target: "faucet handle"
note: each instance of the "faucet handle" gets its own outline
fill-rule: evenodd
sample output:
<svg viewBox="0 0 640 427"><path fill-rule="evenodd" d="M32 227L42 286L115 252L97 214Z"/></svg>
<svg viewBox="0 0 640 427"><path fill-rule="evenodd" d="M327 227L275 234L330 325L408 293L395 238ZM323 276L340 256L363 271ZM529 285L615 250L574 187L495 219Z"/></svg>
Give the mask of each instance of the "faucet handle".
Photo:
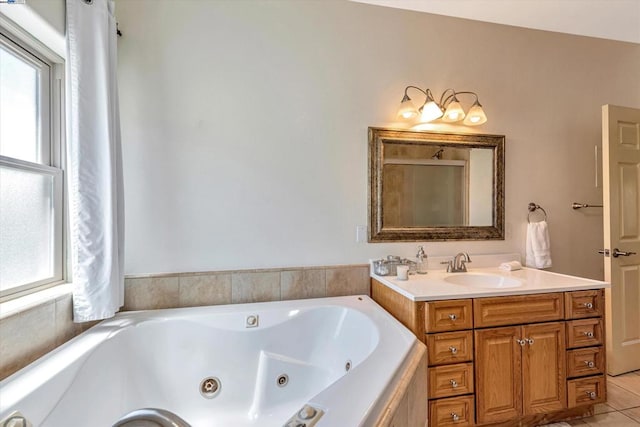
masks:
<svg viewBox="0 0 640 427"><path fill-rule="evenodd" d="M451 272L453 269L453 260L448 260L450 261L444 261L440 262L440 264L447 265L447 272Z"/></svg>

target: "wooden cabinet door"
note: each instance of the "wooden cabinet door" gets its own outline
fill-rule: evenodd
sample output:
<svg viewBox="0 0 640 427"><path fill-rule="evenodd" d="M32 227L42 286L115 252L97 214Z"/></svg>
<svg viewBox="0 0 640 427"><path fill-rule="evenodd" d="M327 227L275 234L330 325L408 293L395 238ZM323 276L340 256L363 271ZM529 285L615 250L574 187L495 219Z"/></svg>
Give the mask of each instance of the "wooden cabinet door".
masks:
<svg viewBox="0 0 640 427"><path fill-rule="evenodd" d="M506 421L519 417L522 413L522 386L521 365L522 351L519 342L522 336L522 327L518 326L475 330L476 411L478 424Z"/></svg>
<svg viewBox="0 0 640 427"><path fill-rule="evenodd" d="M522 348L523 409L525 415L550 412L566 408L566 367L565 344L565 331L564 324L559 322L522 326L522 336L526 343Z"/></svg>

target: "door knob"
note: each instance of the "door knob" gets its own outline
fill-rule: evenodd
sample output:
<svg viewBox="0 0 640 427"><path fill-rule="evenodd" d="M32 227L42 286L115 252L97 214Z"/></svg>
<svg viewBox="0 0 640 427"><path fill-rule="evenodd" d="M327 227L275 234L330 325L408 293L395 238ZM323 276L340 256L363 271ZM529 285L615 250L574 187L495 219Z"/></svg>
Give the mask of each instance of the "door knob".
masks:
<svg viewBox="0 0 640 427"><path fill-rule="evenodd" d="M629 256L634 255L637 253L629 251L625 252L626 251L621 251L617 248L614 248L612 255L615 259L616 258L620 256L625 256L625 257Z"/></svg>

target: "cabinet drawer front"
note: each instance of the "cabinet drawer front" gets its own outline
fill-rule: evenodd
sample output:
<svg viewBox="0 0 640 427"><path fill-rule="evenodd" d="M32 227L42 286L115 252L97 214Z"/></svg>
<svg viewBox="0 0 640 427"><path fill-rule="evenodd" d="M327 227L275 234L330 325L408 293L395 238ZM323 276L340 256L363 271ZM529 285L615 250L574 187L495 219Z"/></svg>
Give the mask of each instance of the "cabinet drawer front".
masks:
<svg viewBox="0 0 640 427"><path fill-rule="evenodd" d="M564 315L564 301L562 293L548 293L550 294L528 295L502 297L480 298L474 299L474 324L476 328L483 327L541 322L559 320L563 319Z"/></svg>
<svg viewBox="0 0 640 427"><path fill-rule="evenodd" d="M454 332L434 334L427 335L428 361L429 365L433 365L450 364L471 361L473 358L473 340L471 331L464 331L460 332Z"/></svg>
<svg viewBox="0 0 640 427"><path fill-rule="evenodd" d="M475 416L473 399L472 395L452 398L442 399L429 402L429 425L433 427L450 426L473 426Z"/></svg>
<svg viewBox="0 0 640 427"><path fill-rule="evenodd" d="M472 302L469 298L465 300L452 300L429 302L425 303L425 329L427 333L452 331L468 329L472 328L473 321L472 314Z"/></svg>
<svg viewBox="0 0 640 427"><path fill-rule="evenodd" d="M568 394L568 404L569 408L584 405L590 405L603 402L606 400L605 389L605 381L603 376L597 376L579 379L569 380L567 384Z"/></svg>
<svg viewBox="0 0 640 427"><path fill-rule="evenodd" d="M568 319L576 319L603 316L604 290L589 290L585 291L565 292L565 317Z"/></svg>
<svg viewBox="0 0 640 427"><path fill-rule="evenodd" d="M473 363L465 363L461 364L440 366L429 369L429 398L437 398L455 396L474 393L473 372Z"/></svg>
<svg viewBox="0 0 640 427"><path fill-rule="evenodd" d="M589 319L569 321L566 322L567 332L567 348L575 348L591 346L601 345L603 341L603 328L602 319L596 318L594 319Z"/></svg>
<svg viewBox="0 0 640 427"><path fill-rule="evenodd" d="M574 350L569 350L567 353L567 365L568 377L577 377L600 374L604 373L605 352L603 346L592 347Z"/></svg>

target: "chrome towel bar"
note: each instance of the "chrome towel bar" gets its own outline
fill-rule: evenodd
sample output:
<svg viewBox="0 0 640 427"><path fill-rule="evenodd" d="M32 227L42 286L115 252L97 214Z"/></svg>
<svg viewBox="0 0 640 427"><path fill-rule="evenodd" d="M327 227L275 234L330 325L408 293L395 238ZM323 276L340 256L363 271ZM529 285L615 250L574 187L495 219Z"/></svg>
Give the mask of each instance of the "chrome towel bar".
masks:
<svg viewBox="0 0 640 427"><path fill-rule="evenodd" d="M572 205L572 209L576 210L577 209L595 207L603 207L603 205L590 204L586 204L575 202L573 202Z"/></svg>

